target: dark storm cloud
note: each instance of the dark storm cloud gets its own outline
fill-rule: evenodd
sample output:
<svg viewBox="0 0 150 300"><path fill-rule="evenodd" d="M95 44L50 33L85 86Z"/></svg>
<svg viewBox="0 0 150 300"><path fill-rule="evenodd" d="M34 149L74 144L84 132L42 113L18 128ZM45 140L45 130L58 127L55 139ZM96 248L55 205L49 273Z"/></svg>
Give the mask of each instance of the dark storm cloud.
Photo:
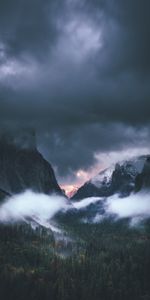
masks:
<svg viewBox="0 0 150 300"><path fill-rule="evenodd" d="M147 0L143 2L140 0L131 0L123 1L125 0L99 1L88 1L88 0L84 2L90 6L96 9L92 12L95 14L99 9L100 13L102 11L104 23L105 38L104 57L106 54L106 60L104 60L104 68L108 68L109 73L113 67L113 73L124 71L124 70L138 72L144 71L149 73L150 63L150 58L149 54L150 50L150 42L149 38L150 32L150 22L149 18L150 2Z"/></svg>
<svg viewBox="0 0 150 300"><path fill-rule="evenodd" d="M58 1L36 0L16 0L12 1L6 0L2 0L0 3L0 29L1 43L3 43L5 50L7 55L15 56L24 55L31 55L34 57L38 55L38 58L45 55L57 36L57 30L55 22L55 17L57 17L58 9ZM60 0L59 6L61 6L61 2Z"/></svg>
<svg viewBox="0 0 150 300"><path fill-rule="evenodd" d="M73 174L80 168L87 169L96 162L95 153L136 146L149 146L150 100L150 43L149 39L150 33L150 20L149 16L150 2L138 0L114 0L110 1L106 0L61 1L57 0L36 0L8 1L0 1L0 109L1 127L10 126L30 125L36 128L38 135L39 147L52 163L56 166L59 175Z"/></svg>

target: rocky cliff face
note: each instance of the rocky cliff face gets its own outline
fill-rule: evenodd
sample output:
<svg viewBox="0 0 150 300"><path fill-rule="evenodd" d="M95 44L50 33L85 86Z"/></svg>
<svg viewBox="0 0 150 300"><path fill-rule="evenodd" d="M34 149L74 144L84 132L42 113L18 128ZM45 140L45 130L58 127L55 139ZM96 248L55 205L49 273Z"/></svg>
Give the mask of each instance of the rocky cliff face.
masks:
<svg viewBox="0 0 150 300"><path fill-rule="evenodd" d="M4 199L5 198L10 196L10 194L1 189L0 190L0 201Z"/></svg>
<svg viewBox="0 0 150 300"><path fill-rule="evenodd" d="M145 176L144 175L145 185L150 185L150 163L146 163L148 156L140 156L128 161L124 161L116 164L105 170L101 172L96 176L82 186L72 198L74 200L82 199L88 197L107 197L112 195L116 193L120 194L120 196L128 196L132 191L136 190L136 182L138 177L141 172L144 172ZM147 175L149 172L149 178Z"/></svg>
<svg viewBox="0 0 150 300"><path fill-rule="evenodd" d="M135 185L135 189L136 191L140 191L142 189L150 189L150 156L148 156L145 162L143 169L141 173L137 175Z"/></svg>
<svg viewBox="0 0 150 300"><path fill-rule="evenodd" d="M48 194L53 192L57 193L61 193L61 190L56 180L54 172L50 164L43 157L38 151L35 144L32 140L30 135L24 135L25 139L23 139L23 136L15 139L13 143L11 138L10 140L3 138L0 141L0 188L2 191L1 196L3 193L10 194L19 193L27 189L31 189L37 192L42 192Z"/></svg>

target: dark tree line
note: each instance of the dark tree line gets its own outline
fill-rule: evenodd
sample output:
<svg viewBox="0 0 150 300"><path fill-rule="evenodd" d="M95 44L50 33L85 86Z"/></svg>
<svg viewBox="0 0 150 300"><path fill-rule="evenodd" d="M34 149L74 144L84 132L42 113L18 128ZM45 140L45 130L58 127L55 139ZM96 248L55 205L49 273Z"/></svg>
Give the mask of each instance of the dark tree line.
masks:
<svg viewBox="0 0 150 300"><path fill-rule="evenodd" d="M82 224L78 222L72 224L71 220L67 220L63 224L65 230L67 230L75 242L66 242L66 239L56 242L52 233L43 228L33 230L30 226L21 224L13 226L0 226L0 300L6 300L89 300L150 300L150 226L149 221L137 229L128 227L127 222L119 222L105 221L100 224ZM63 254L68 250L66 257Z"/></svg>

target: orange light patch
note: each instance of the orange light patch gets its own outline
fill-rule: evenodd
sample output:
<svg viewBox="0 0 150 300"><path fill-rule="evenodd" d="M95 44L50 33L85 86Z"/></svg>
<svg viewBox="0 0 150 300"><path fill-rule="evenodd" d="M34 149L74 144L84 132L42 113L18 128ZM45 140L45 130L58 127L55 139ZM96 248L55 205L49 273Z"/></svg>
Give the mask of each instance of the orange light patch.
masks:
<svg viewBox="0 0 150 300"><path fill-rule="evenodd" d="M65 189L65 192L68 197L72 197L76 191L77 191L78 187L73 185L62 185L61 187L64 191Z"/></svg>

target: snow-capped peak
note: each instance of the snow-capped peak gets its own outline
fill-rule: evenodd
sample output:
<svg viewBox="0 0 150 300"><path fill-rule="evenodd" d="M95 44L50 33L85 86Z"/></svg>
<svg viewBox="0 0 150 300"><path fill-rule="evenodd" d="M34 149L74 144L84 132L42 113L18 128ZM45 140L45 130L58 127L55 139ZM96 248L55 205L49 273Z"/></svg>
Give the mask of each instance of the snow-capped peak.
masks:
<svg viewBox="0 0 150 300"><path fill-rule="evenodd" d="M93 178L89 181L97 187L99 188L103 185L109 185L111 180L112 174L115 169L115 165L113 165L109 168L105 169L102 171L97 175L93 177Z"/></svg>
<svg viewBox="0 0 150 300"><path fill-rule="evenodd" d="M145 160L146 162L147 157L146 155L142 155L144 156L135 157L132 159L118 162L118 164L112 164L110 167L105 169L91 179L90 182L98 188L102 187L103 186L109 186L111 183L112 175L115 170L117 167L117 165L120 167L122 167L124 171L132 177L135 178L137 174L141 173L144 166Z"/></svg>

